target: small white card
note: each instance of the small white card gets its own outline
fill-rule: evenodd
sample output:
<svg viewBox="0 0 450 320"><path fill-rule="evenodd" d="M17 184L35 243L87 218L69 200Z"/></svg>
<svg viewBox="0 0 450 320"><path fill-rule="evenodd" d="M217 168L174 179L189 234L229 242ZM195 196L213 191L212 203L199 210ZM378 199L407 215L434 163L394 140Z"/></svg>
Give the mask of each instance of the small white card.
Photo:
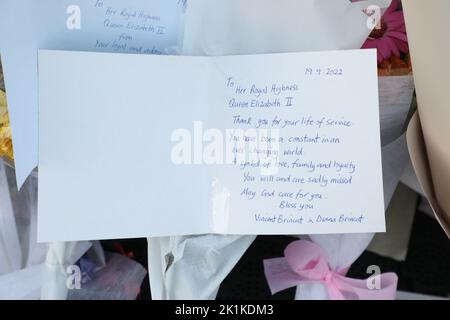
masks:
<svg viewBox="0 0 450 320"><path fill-rule="evenodd" d="M229 234L295 234L385 232L380 139L376 52L372 50L340 51L211 57L152 56L54 51L39 51L39 196L38 237L41 242L183 235L210 233Z"/></svg>

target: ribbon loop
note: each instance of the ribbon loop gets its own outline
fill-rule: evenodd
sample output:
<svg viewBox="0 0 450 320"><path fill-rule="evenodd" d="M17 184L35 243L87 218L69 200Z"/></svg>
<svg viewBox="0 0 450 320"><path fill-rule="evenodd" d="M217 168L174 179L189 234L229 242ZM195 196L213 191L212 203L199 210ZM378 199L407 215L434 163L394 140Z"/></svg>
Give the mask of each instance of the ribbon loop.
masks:
<svg viewBox="0 0 450 320"><path fill-rule="evenodd" d="M387 299L391 300L395 298L397 283L398 279L396 273L389 273L378 275L374 275L380 277L381 288L374 288L370 287L367 280L352 279L345 277L344 271L337 271L330 269L325 252L319 245L309 241L299 240L291 243L287 246L284 252L285 257L264 260L265 275L272 293L273 294L282 290L305 283L312 282L322 283L327 287L329 298L333 300L352 299L368 300ZM342 270L348 270L348 267L341 269Z"/></svg>

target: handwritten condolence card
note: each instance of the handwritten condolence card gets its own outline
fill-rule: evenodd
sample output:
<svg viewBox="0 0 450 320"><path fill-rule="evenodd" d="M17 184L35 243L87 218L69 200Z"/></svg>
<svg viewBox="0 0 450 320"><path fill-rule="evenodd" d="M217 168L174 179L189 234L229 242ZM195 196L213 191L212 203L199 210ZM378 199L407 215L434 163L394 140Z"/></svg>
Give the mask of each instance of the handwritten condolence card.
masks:
<svg viewBox="0 0 450 320"><path fill-rule="evenodd" d="M341 51L212 57L194 57L51 51L39 51L39 241L56 241L213 233L228 234L294 234L380 232L385 230L382 182L376 54L373 50Z"/></svg>
<svg viewBox="0 0 450 320"><path fill-rule="evenodd" d="M1 55L6 87L8 94L8 105L12 128L17 185L20 189L29 174L38 164L38 82L37 49L49 49L128 53L139 54L164 54L172 52L177 44L182 3L177 0L40 0L0 0L1 17L0 22Z"/></svg>

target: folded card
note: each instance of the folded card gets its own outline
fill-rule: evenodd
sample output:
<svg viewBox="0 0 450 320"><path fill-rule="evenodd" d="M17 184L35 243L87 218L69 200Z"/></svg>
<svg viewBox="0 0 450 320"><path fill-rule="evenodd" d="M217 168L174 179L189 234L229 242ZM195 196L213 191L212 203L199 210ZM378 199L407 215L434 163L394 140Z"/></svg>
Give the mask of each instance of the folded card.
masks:
<svg viewBox="0 0 450 320"><path fill-rule="evenodd" d="M40 241L122 238L212 233L229 234L292 234L380 232L385 230L382 182L376 51L372 50L340 51L211 57L152 56L52 51L40 51L39 56L39 212L38 232Z"/></svg>
<svg viewBox="0 0 450 320"><path fill-rule="evenodd" d="M43 48L52 49L77 50L150 54L166 53L177 44L180 25L179 15L182 9L182 3L178 0L39 0L1 0L0 5L0 50L4 73L12 130L17 183L19 188L38 163L38 115L37 50Z"/></svg>

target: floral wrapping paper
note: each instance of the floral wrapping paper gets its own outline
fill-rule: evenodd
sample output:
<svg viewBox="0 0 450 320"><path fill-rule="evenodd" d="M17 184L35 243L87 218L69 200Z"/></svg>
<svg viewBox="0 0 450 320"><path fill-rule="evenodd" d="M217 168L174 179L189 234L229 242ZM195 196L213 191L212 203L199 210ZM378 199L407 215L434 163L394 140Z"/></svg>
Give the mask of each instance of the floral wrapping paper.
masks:
<svg viewBox="0 0 450 320"><path fill-rule="evenodd" d="M2 71L1 62L0 63L0 157L5 157L13 161L12 135L9 119L7 107L7 103L5 91L3 75Z"/></svg>
<svg viewBox="0 0 450 320"><path fill-rule="evenodd" d="M0 157L6 157L11 160L13 159L12 136L7 108L6 95L4 91L0 88Z"/></svg>

